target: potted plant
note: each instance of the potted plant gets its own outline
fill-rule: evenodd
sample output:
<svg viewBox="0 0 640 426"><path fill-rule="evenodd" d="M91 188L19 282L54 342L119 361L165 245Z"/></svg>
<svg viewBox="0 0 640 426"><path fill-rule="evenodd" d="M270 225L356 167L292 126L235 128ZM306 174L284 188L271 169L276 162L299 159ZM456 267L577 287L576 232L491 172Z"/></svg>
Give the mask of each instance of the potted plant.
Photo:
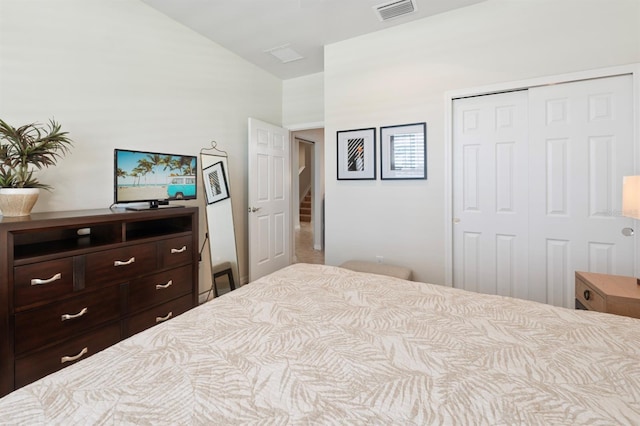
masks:
<svg viewBox="0 0 640 426"><path fill-rule="evenodd" d="M0 212L5 216L22 216L29 215L38 197L40 188L50 190L50 186L39 182L34 175L34 171L55 165L59 159L69 152L72 142L68 137L68 133L61 130L61 125L51 118L46 127L38 123L33 123L15 128L0 119Z"/></svg>

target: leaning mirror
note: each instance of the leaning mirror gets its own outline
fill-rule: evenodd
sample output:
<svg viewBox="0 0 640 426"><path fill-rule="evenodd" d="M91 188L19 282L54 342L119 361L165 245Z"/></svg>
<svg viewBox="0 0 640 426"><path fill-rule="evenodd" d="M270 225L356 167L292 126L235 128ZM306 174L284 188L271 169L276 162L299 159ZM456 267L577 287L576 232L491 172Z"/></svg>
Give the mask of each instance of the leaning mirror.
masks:
<svg viewBox="0 0 640 426"><path fill-rule="evenodd" d="M205 208L211 265L212 291L215 297L239 286L238 261L230 189L228 156L225 152L218 149L213 143L211 148L202 149L200 154L204 188L207 204Z"/></svg>

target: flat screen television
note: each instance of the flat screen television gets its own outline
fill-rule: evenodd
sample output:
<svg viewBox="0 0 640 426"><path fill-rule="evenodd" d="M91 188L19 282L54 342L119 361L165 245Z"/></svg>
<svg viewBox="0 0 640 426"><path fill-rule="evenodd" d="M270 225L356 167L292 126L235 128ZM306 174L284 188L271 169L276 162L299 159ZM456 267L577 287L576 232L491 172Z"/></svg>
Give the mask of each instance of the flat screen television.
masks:
<svg viewBox="0 0 640 426"><path fill-rule="evenodd" d="M114 149L114 204L133 203L148 203L143 206L127 206L126 208L132 210L140 210L155 209L161 207L182 207L177 205L169 205L169 201L197 199L197 156L119 149Z"/></svg>

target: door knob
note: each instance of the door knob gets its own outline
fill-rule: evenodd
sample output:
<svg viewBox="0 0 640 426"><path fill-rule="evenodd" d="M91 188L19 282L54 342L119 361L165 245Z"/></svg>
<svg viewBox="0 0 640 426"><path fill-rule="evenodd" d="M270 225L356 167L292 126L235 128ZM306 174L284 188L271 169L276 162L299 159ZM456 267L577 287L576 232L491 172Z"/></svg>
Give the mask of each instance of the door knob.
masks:
<svg viewBox="0 0 640 426"><path fill-rule="evenodd" d="M254 213L258 211L262 209L259 206L258 208L254 207L249 207L247 212Z"/></svg>
<svg viewBox="0 0 640 426"><path fill-rule="evenodd" d="M626 227L622 229L621 232L624 236L633 236L634 234L634 229L629 227Z"/></svg>

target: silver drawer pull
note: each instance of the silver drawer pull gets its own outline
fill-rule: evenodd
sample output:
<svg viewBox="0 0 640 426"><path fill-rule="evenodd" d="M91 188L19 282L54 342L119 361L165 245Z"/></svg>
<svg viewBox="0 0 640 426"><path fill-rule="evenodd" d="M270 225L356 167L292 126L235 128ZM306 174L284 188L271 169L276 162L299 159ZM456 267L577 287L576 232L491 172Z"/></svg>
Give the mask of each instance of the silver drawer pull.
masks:
<svg viewBox="0 0 640 426"><path fill-rule="evenodd" d="M88 310L87 306L86 308L85 306L81 311L76 314L63 314L61 317L61 321L63 321L78 318L86 314Z"/></svg>
<svg viewBox="0 0 640 426"><path fill-rule="evenodd" d="M84 347L81 352L74 356L65 356L61 357L61 364L74 361L80 358L85 355L88 351L88 347Z"/></svg>
<svg viewBox="0 0 640 426"><path fill-rule="evenodd" d="M62 276L61 273L58 273L48 279L36 279L38 278L31 279L31 285L39 285L48 284L57 280L60 280Z"/></svg>
<svg viewBox="0 0 640 426"><path fill-rule="evenodd" d="M158 284L154 287L156 287L156 290L165 289L169 287L173 284L172 280L170 280L165 284Z"/></svg>
<svg viewBox="0 0 640 426"><path fill-rule="evenodd" d="M186 251L187 249L186 245L179 249L173 248L170 250L171 254L181 253Z"/></svg>
<svg viewBox="0 0 640 426"><path fill-rule="evenodd" d="M172 312L169 312L166 316L162 317L156 317L156 323L164 322L165 321L169 320L173 316Z"/></svg>
<svg viewBox="0 0 640 426"><path fill-rule="evenodd" d="M118 260L114 261L114 266L122 266L129 265L135 262L135 257L131 257L128 261L120 261Z"/></svg>

